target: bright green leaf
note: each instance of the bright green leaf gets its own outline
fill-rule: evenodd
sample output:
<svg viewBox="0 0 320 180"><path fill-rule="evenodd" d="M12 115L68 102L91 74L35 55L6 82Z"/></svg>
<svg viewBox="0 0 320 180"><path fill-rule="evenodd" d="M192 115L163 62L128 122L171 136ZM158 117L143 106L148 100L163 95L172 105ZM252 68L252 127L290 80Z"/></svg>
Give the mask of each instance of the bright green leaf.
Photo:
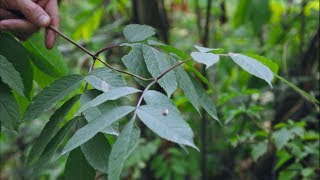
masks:
<svg viewBox="0 0 320 180"><path fill-rule="evenodd" d="M247 56L241 54L229 53L229 55L233 61L239 65L242 68L249 73L255 76L264 80L272 87L272 83L271 82L274 76L273 73L268 67L256 60Z"/></svg>
<svg viewBox="0 0 320 180"><path fill-rule="evenodd" d="M91 139L81 146L81 149L86 159L91 166L97 170L101 171L99 172L107 173L109 156L111 150L111 146L106 138L102 133L98 133Z"/></svg>
<svg viewBox="0 0 320 180"><path fill-rule="evenodd" d="M170 68L170 64L169 62L161 52L147 45L143 45L142 48L143 52L143 56L145 60L147 67L148 71L151 73L152 77L156 77L169 68ZM164 89L169 97L170 97L173 92L177 89L177 85L176 78L173 72L171 71L165 75L158 81L159 85Z"/></svg>
<svg viewBox="0 0 320 180"><path fill-rule="evenodd" d="M0 55L0 75L2 82L3 82L7 84L14 90L21 95L24 96L23 91L23 83L20 75L19 72L16 71L14 67L4 56Z"/></svg>
<svg viewBox="0 0 320 180"><path fill-rule="evenodd" d="M50 118L49 120L38 137L35 141L31 149L27 159L27 165L32 165L36 162L39 157L39 154L41 154L48 144L56 132L56 128L57 129L59 124L64 120L70 110L79 99L80 95L77 95L69 100L58 109L55 112Z"/></svg>
<svg viewBox="0 0 320 180"><path fill-rule="evenodd" d="M144 105L139 107L136 111L138 116L145 125L150 129L161 137L170 141L181 144L190 146L198 150L198 148L194 145L193 138L193 133L190 127L182 118L179 111L175 106L170 99L162 94L156 91L146 91L144 98L148 105Z"/></svg>
<svg viewBox="0 0 320 180"><path fill-rule="evenodd" d="M28 50L30 57L30 58L33 62L40 70L49 75L53 77L59 77L63 76L67 74L68 70L66 63L61 53L58 49L54 48L50 50L47 49L44 44L44 39L42 34L36 33L38 34L35 34L30 38L27 41L23 42L23 46Z"/></svg>
<svg viewBox="0 0 320 180"><path fill-rule="evenodd" d="M61 155L65 154L74 149L80 146L89 140L93 137L99 132L100 132L111 124L125 116L134 110L136 108L129 106L122 106L111 110L103 114L94 120L89 122L88 124L78 130L72 137L65 146Z"/></svg>
<svg viewBox="0 0 320 180"><path fill-rule="evenodd" d="M64 175L65 173L65 179L70 180L74 179L77 180L94 180L96 175L96 173L95 171L86 160L80 148L77 148L70 153L66 163L65 170Z"/></svg>
<svg viewBox="0 0 320 180"><path fill-rule="evenodd" d="M131 25L128 25L124 28L123 33L126 39L131 42L137 42L142 41L154 35L155 35L155 31L152 27L145 25L133 24L129 24Z"/></svg>
<svg viewBox="0 0 320 180"><path fill-rule="evenodd" d="M124 165L125 161L131 153L132 151L135 147L137 145L140 134L140 130L138 127L134 126L134 120L136 119L131 119L127 125L125 126L123 130L118 137L112 148L109 159L108 175L108 179L112 180L116 180L120 179L121 172Z"/></svg>

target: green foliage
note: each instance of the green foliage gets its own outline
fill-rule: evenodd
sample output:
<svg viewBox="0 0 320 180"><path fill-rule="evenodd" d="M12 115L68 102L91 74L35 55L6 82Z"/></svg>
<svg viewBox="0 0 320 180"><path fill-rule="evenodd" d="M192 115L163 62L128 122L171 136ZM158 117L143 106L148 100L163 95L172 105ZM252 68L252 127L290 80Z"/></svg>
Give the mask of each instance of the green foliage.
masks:
<svg viewBox="0 0 320 180"><path fill-rule="evenodd" d="M0 75L2 82L6 83L7 84L14 90L21 95L24 96L23 93L23 89L24 89L22 81L20 74L16 71L12 64L4 57L0 55L0 65L1 63L0 70Z"/></svg>
<svg viewBox="0 0 320 180"><path fill-rule="evenodd" d="M79 75L69 75L63 77L52 83L48 86L42 91L33 98L31 102L27 108L24 116L24 120L33 120L33 119L38 117L41 113L45 112L50 109L55 105L57 101L62 99L66 97L66 96L77 88L78 88L83 79L83 76Z"/></svg>
<svg viewBox="0 0 320 180"><path fill-rule="evenodd" d="M140 129L134 125L135 119L136 118L132 118L127 124L122 131L116 141L113 145L110 155L108 165L109 163L108 170L108 179L114 180L115 179L120 179L121 172L124 165L125 161L132 151L137 144L140 136Z"/></svg>
<svg viewBox="0 0 320 180"><path fill-rule="evenodd" d="M20 75L22 79L23 83L23 90L25 97L29 98L30 100L31 94L32 84L33 78L32 69L27 50L23 48L23 46L10 35L6 33L0 33L0 42L5 42L5 45L1 45L0 48L0 54L6 58L14 67L15 69Z"/></svg>
<svg viewBox="0 0 320 180"><path fill-rule="evenodd" d="M126 39L130 42L137 42L142 41L154 35L155 35L155 30L151 27L146 25L132 24L127 26L126 26L123 31L123 33Z"/></svg>
<svg viewBox="0 0 320 180"><path fill-rule="evenodd" d="M65 63L62 55L59 51L58 49L54 48L50 50L46 49L45 45L44 44L44 40L41 34L35 34L28 40L24 42L23 43L24 48L25 47L29 54L29 56L33 63L42 71L48 75L54 77L60 77L66 75L68 71L67 67Z"/></svg>
<svg viewBox="0 0 320 180"><path fill-rule="evenodd" d="M142 45L143 57L144 57L147 68L151 75L155 78L170 67L170 63L160 51L147 45ZM170 97L172 93L176 90L177 86L176 78L173 73L174 72L169 72L162 77L164 78L159 79L158 83L166 92L168 96L169 97Z"/></svg>
<svg viewBox="0 0 320 180"><path fill-rule="evenodd" d="M68 159L66 163L65 172L65 178L68 179L77 179L82 180L95 179L95 171L86 160L80 148L78 148L70 152Z"/></svg>
<svg viewBox="0 0 320 180"><path fill-rule="evenodd" d="M69 100L63 105L58 109L56 111L50 118L48 122L43 129L39 136L35 141L33 146L30 151L27 161L27 165L33 165L37 162L37 158L39 158L39 154L42 154L44 150L49 143L52 138L55 134L55 130L57 129L59 124L64 120L70 110L79 99L80 95L77 95Z"/></svg>
<svg viewBox="0 0 320 180"><path fill-rule="evenodd" d="M14 56L11 49L5 48L0 48L1 71L1 78L4 83L9 84L0 87L1 122L5 128L17 130L20 123L20 109L12 90L29 98L32 87L32 68L38 68L39 72L58 79L51 83L41 90L36 89L37 94L33 97L23 116L24 124L37 119L44 113L52 109L54 112L33 144L27 159L27 163L36 173L49 165L59 148L60 144L64 145L62 150L59 154L58 159L69 152L66 163L64 173L66 179L95 179L95 170L107 175L109 179L120 179L128 157L132 164L149 160L153 156L160 145L156 143L150 146L144 145L149 149L144 156L135 152L130 160L130 155L139 146L140 130L138 126L140 122L145 125L144 132L149 129L161 138L179 144L182 148L186 145L198 150L190 124L195 122L184 120L185 109L181 108L182 114L178 108L186 106L183 102L178 107L170 97L177 98L184 98L185 102L189 100L193 107L202 115L201 109L208 113L210 118L220 122L216 108L210 96L202 84L207 84L210 89L212 83L193 66L194 60L209 67L226 63L230 59L250 74L264 80L272 87L273 76L283 80L278 74L278 65L266 58L252 54L247 55L231 53L223 54L226 50L195 46L200 52L193 52L189 55L176 48L150 40L155 33L154 28L144 25L135 24L124 27L123 34L128 41L116 47L131 46L131 51L126 55L120 58L129 71L119 69L112 63L107 63L107 67L96 68L95 64L91 65L88 75L84 77L80 74L66 75L61 54L57 50L51 51L46 51L36 38L24 43L24 48L13 37L7 34L1 34L1 40L18 49L24 55L25 61L11 60L19 57ZM281 124L271 128L260 124L262 117L257 113L262 111L262 106L249 104L245 106L246 101L250 102L250 97L246 100L241 100L236 106L226 110L224 115L225 123L231 124L231 119L238 117L250 118L260 130L244 133L232 140L235 146L247 141L255 141L250 147L252 159L256 161L270 150L273 143L279 156L276 168L282 167L290 158L294 157L296 161L292 166L302 167L301 159L312 154L318 145L314 143L310 149L303 147L303 140L309 138L320 139L311 132L307 135L307 130L302 126L287 124ZM184 162L183 154L173 147L166 150L173 157L157 156L152 166L163 168L156 172L157 177L167 179L174 178L182 178L193 168L188 162ZM234 97L246 98L260 92L244 87L241 91L220 99L222 103L227 103ZM261 12L263 21L259 22L253 17L254 28L259 29L263 23L267 22L268 12ZM230 65L231 76L229 80L235 80L237 75L243 78L240 71ZM121 74L130 76L141 85L138 89ZM287 82L293 88L316 102L315 98ZM240 14L249 6L248 1L241 1ZM284 178L295 176L282 171L279 177ZM310 170L306 168L299 173L305 176L309 176ZM264 6L269 1L264 1L260 3L255 2L252 6ZM28 75L21 65L31 69ZM86 83L85 88L79 88L84 79ZM89 38L91 33L76 37ZM95 57L89 53L97 61L104 61L99 57ZM186 96L179 95L178 87ZM243 81L248 82L250 77L246 76ZM93 16L100 16L100 9ZM98 22L94 22L93 29L97 26ZM154 84L158 84L159 88L154 88ZM34 66L31 67L30 57ZM101 17L93 19L100 21ZM119 122L122 118L126 122ZM139 160L132 160L134 156ZM250 13L256 12L250 9ZM56 111L53 107L59 107ZM77 104L79 99L81 105ZM166 164L168 158L170 163ZM244 21L240 19L238 23Z"/></svg>
<svg viewBox="0 0 320 180"><path fill-rule="evenodd" d="M18 130L18 128L20 120L20 111L19 106L13 95L8 87L4 84L0 84L0 111L1 117L0 115L1 129L2 132L2 126L9 129Z"/></svg>

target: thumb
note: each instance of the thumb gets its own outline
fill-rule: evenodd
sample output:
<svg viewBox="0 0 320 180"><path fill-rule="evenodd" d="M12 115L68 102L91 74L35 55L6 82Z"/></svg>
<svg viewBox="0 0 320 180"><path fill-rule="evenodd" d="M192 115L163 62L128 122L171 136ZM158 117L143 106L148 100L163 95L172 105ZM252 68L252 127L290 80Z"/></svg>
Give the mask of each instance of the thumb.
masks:
<svg viewBox="0 0 320 180"><path fill-rule="evenodd" d="M40 27L45 27L49 25L51 20L48 14L38 5L30 0L18 0L17 3L17 5L19 9L25 17L27 19L32 23Z"/></svg>

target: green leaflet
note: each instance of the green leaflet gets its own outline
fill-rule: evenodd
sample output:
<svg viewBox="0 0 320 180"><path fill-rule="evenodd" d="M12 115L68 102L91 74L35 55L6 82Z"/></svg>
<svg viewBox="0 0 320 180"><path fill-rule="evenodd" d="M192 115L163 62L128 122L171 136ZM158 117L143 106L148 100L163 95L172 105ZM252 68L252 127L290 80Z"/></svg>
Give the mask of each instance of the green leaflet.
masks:
<svg viewBox="0 0 320 180"><path fill-rule="evenodd" d="M61 78L55 81L46 87L32 99L32 101L27 108L24 116L24 120L33 120L33 119L38 117L41 113L45 112L50 109L55 105L57 101L62 99L65 97L74 90L80 85L83 79L83 76L79 75L69 75Z"/></svg>
<svg viewBox="0 0 320 180"><path fill-rule="evenodd" d="M41 154L39 158L33 166L37 169L41 168L45 165L49 163L52 159L59 145L60 145L67 135L71 130L74 127L75 123L79 122L79 121L83 120L83 117L79 116L76 117L66 123L56 134L47 144L45 148Z"/></svg>
<svg viewBox="0 0 320 180"><path fill-rule="evenodd" d="M65 103L58 109L56 111L50 118L49 120L38 137L35 141L35 142L31 149L27 159L27 165L32 165L36 162L39 157L39 154L42 154L44 150L49 143L52 138L55 134L59 124L64 120L70 110L79 99L80 95L77 95L69 100Z"/></svg>
<svg viewBox="0 0 320 180"><path fill-rule="evenodd" d="M68 157L65 168L65 179L68 180L94 180L96 175L96 173L95 171L86 160L80 148L79 148L72 150Z"/></svg>
<svg viewBox="0 0 320 180"><path fill-rule="evenodd" d="M10 90L6 84L3 84L0 80L0 117L1 127L0 127L2 130L2 126L9 129L17 131L18 129L19 124L20 120L20 111L19 106L16 100Z"/></svg>
<svg viewBox="0 0 320 180"><path fill-rule="evenodd" d="M127 125L125 126L123 130L118 137L112 148L109 159L108 175L108 179L112 180L116 180L120 179L121 172L124 165L125 161L131 153L135 147L137 145L140 134L140 129L136 126L134 126L134 123L135 119L131 119Z"/></svg>
<svg viewBox="0 0 320 180"><path fill-rule="evenodd" d="M88 122L95 120L97 118L105 112L109 111L111 109L118 107L117 103L113 101L108 101L96 106L94 106L89 108L82 112L82 113L87 121ZM89 90L81 95L80 101L82 105L85 104L95 98L102 93L96 90ZM120 123L116 122L102 130L103 133L115 135L119 135L119 124Z"/></svg>
<svg viewBox="0 0 320 180"><path fill-rule="evenodd" d="M131 42L137 42L142 41L154 35L155 35L155 29L152 28L152 27L145 25L133 24L129 24L131 25L128 25L124 28L123 33L126 39Z"/></svg>
<svg viewBox="0 0 320 180"><path fill-rule="evenodd" d="M122 75L117 72L106 67L101 67L103 68L97 68L95 69L86 77L85 78L86 81L95 88L102 91L106 92L107 91L112 87L121 87L126 86L126 83Z"/></svg>
<svg viewBox="0 0 320 180"><path fill-rule="evenodd" d="M130 87L118 87L120 88L115 88L103 93L90 101L82 105L80 109L78 110L77 114L79 114L85 110L91 107L97 106L107 101L111 100L115 100L121 97L129 95L135 93L139 92L140 90Z"/></svg>
<svg viewBox="0 0 320 180"><path fill-rule="evenodd" d="M161 137L170 141L184 145L190 146L198 150L198 148L194 145L193 138L193 133L191 128L182 118L179 111L171 101L171 100L162 94L156 91L147 91L145 94L145 100L147 104L139 107L136 111L138 116L145 125L150 129Z"/></svg>
<svg viewBox="0 0 320 180"><path fill-rule="evenodd" d="M10 35L6 33L0 33L0 42L2 42L6 45L1 45L0 48L0 54L5 57L6 57L9 62L13 65L16 71L18 71L22 79L24 88L23 91L25 96L28 100L32 96L31 93L33 81L33 76L32 69L29 58L28 53L24 47Z"/></svg>
<svg viewBox="0 0 320 180"><path fill-rule="evenodd" d="M151 76L145 64L142 49L142 45L144 44L139 43L135 43L130 45L132 48L132 50L126 55L121 58L122 61L128 70L133 73L145 78L150 78ZM135 78L135 79L139 84L143 86L147 86L148 84L148 82Z"/></svg>
<svg viewBox="0 0 320 180"><path fill-rule="evenodd" d="M266 81L270 86L272 89L272 85L271 81L272 81L274 77L273 73L268 67L256 60L252 58L241 54L229 53L229 55L233 61L239 65L242 68L249 73L253 75Z"/></svg>
<svg viewBox="0 0 320 180"><path fill-rule="evenodd" d="M37 67L43 72L53 77L59 77L63 76L67 74L68 70L67 66L64 60L62 55L58 49L54 48L50 50L47 49L44 44L44 39L42 34L36 33L31 38L21 44L28 50L30 57L30 58Z"/></svg>
<svg viewBox="0 0 320 180"><path fill-rule="evenodd" d="M195 78L191 77L192 83L196 90L198 98L198 100L200 104L208 113L212 118L216 120L221 124L217 115L217 112L214 104L211 97L208 95L206 91L203 87Z"/></svg>
<svg viewBox="0 0 320 180"><path fill-rule="evenodd" d="M186 96L197 111L200 112L199 107L200 109L200 105L196 90L187 72L180 66L172 70L176 73L175 74L177 79L178 85L183 91L185 95ZM171 56L170 61L173 63L171 64L175 64L178 62L172 57Z"/></svg>
<svg viewBox="0 0 320 180"><path fill-rule="evenodd" d="M147 45L143 45L142 48L143 52L143 56L148 70L152 76L152 77L156 77L166 70L171 67L169 62L161 52ZM173 92L177 89L177 85L176 78L173 72L171 71L165 75L158 81L159 85L165 90L168 96L169 98Z"/></svg>
<svg viewBox="0 0 320 180"><path fill-rule="evenodd" d="M191 55L192 58L198 62L206 65L206 69L207 68L213 65L219 61L220 57L221 56L212 53L198 52L192 52Z"/></svg>
<svg viewBox="0 0 320 180"><path fill-rule="evenodd" d="M104 173L107 173L109 155L111 150L111 146L106 138L102 133L98 133L91 139L81 146L81 149L86 159L91 166L96 169Z"/></svg>
<svg viewBox="0 0 320 180"><path fill-rule="evenodd" d="M103 114L94 120L89 122L88 124L78 130L72 137L65 146L61 155L65 154L83 144L89 140L93 137L99 132L100 132L111 124L125 116L134 110L136 108L129 106L121 106L116 108L115 108Z"/></svg>
<svg viewBox="0 0 320 180"><path fill-rule="evenodd" d="M155 41L149 40L148 39L148 44L152 46L155 46L162 49L164 51L168 53L172 53L176 55L183 60L191 59L190 58L190 56L182 51L172 46L163 44ZM214 89L213 85L209 82L207 78L200 73L193 65L191 61L188 61L185 63L187 68L188 69L194 73L197 77L201 79L201 81L205 83L209 88L213 90Z"/></svg>
<svg viewBox="0 0 320 180"><path fill-rule="evenodd" d="M20 75L19 72L16 71L14 67L4 56L0 55L0 75L2 82L3 82L9 85L9 87L10 87L22 96L24 96L23 92L24 86L23 88L23 83Z"/></svg>

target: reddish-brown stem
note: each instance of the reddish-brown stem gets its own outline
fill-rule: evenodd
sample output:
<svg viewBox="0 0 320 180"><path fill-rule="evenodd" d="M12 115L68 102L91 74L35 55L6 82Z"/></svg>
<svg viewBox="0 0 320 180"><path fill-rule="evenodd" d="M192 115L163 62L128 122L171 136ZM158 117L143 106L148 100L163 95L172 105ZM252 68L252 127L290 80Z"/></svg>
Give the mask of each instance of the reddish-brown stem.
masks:
<svg viewBox="0 0 320 180"><path fill-rule="evenodd" d="M148 81L150 81L154 79L152 78L147 78L141 77L135 74L122 70L115 68L110 65L102 60L94 54L89 51L84 47L78 44L66 36L58 30L52 26L49 26L47 27L54 31L69 42L76 46L83 51L92 57L92 58L97 60L104 64L106 66L113 70L132 76L141 80Z"/></svg>

